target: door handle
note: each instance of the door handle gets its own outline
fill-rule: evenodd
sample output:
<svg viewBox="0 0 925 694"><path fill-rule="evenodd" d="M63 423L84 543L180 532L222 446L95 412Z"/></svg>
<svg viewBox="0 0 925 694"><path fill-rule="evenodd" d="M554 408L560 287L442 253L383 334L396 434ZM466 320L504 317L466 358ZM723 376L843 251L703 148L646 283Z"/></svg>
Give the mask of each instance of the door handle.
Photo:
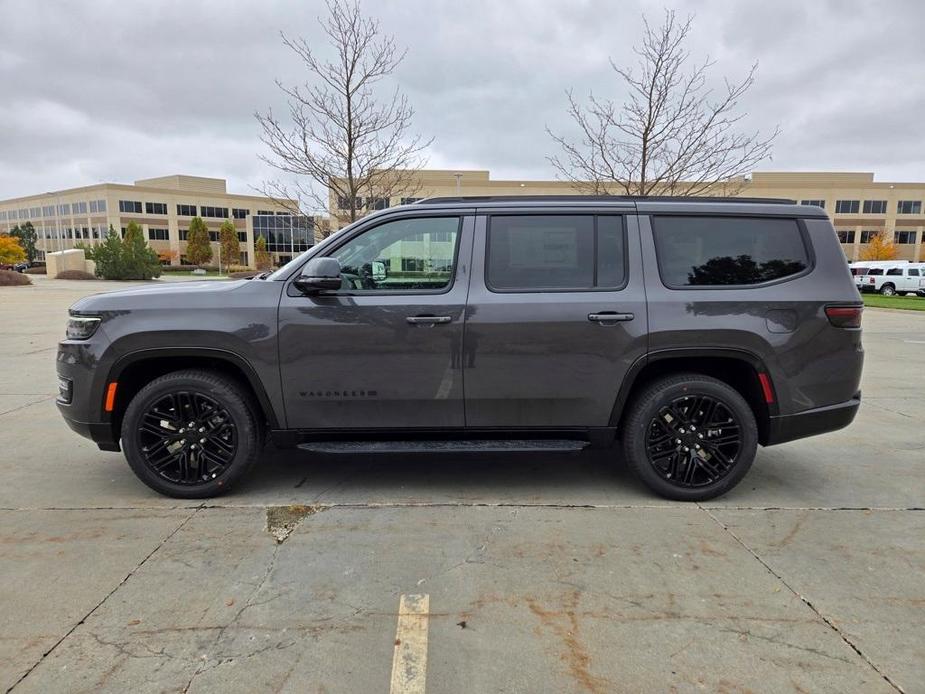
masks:
<svg viewBox="0 0 925 694"><path fill-rule="evenodd" d="M603 325L611 325L620 322L630 321L634 319L634 313L621 313L610 311L604 311L606 312L590 313L587 320L599 323Z"/></svg>
<svg viewBox="0 0 925 694"><path fill-rule="evenodd" d="M437 316L422 315L418 316L410 316L405 319L410 324L416 325L421 324L443 324L452 322L452 316Z"/></svg>

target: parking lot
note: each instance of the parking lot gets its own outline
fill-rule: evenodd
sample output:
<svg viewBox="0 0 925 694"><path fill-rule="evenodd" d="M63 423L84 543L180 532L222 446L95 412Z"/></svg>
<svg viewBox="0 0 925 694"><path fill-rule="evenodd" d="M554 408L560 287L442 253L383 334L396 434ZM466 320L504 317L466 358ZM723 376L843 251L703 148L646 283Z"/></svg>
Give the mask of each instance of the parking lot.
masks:
<svg viewBox="0 0 925 694"><path fill-rule="evenodd" d="M37 277L32 288L0 288L0 444L0 690L22 692L79 691L180 691L421 692L475 692L808 691L857 692L923 691L925 680L925 312L869 309L864 316L866 359L862 409L854 426L839 432L760 451L752 471L738 489L708 504L678 504L654 498L607 452L551 455L317 456L268 449L262 463L233 494L201 504L158 497L136 480L120 454L103 452L69 431L55 409L55 344L63 333L67 306L85 294L121 287L105 282L67 282Z"/></svg>

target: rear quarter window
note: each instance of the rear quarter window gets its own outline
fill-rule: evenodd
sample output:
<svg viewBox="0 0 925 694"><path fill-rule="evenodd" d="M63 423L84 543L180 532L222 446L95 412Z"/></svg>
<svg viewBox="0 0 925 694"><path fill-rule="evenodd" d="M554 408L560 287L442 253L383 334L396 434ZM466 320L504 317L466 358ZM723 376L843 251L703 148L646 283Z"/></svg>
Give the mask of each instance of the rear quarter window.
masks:
<svg viewBox="0 0 925 694"><path fill-rule="evenodd" d="M653 216L652 224L660 274L664 284L671 288L752 286L796 276L806 271L811 265L799 223L795 219L693 216Z"/></svg>

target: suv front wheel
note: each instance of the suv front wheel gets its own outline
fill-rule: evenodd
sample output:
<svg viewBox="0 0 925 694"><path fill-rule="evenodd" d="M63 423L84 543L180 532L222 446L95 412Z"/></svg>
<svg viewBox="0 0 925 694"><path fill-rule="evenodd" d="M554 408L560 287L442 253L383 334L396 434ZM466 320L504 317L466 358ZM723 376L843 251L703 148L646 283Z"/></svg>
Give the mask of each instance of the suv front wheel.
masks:
<svg viewBox="0 0 925 694"><path fill-rule="evenodd" d="M260 455L260 429L247 397L238 385L223 376L205 371L186 370L167 374L152 381L138 392L128 406L122 424L122 446L129 465L142 482L161 494L178 498L209 498L225 492L244 475Z"/></svg>
<svg viewBox="0 0 925 694"><path fill-rule="evenodd" d="M704 375L689 373L662 378L646 386L633 403L624 428L624 453L631 468L648 487L665 498L688 501L700 501L714 498L730 490L745 476L756 455L758 435L754 414L746 401L737 391L722 381Z"/></svg>

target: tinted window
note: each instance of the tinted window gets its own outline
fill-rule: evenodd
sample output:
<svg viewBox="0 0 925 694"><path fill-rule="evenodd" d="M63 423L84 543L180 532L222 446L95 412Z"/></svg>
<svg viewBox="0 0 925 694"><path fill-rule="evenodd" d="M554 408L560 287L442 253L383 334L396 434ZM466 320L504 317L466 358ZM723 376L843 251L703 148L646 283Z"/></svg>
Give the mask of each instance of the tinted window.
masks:
<svg viewBox="0 0 925 694"><path fill-rule="evenodd" d="M718 217L699 217L667 216L654 217L652 221L660 272L664 283L672 287L758 284L800 273L808 267L808 257L797 222L789 219Z"/></svg>
<svg viewBox="0 0 925 694"><path fill-rule="evenodd" d="M877 275L877 276L882 275L884 273L883 269L879 268L873 268L869 270L867 274L872 276Z"/></svg>
<svg viewBox="0 0 925 694"><path fill-rule="evenodd" d="M491 217L488 245L487 281L490 288L506 290L569 289L615 288L623 285L625 274L623 224L620 216L565 215L513 215Z"/></svg>
<svg viewBox="0 0 925 694"><path fill-rule="evenodd" d="M902 276L904 271L900 268L891 268L887 270L886 275L893 276Z"/></svg>
<svg viewBox="0 0 925 694"><path fill-rule="evenodd" d="M909 276L919 276L920 274L918 269L911 268L908 271Z"/></svg>
<svg viewBox="0 0 925 694"><path fill-rule="evenodd" d="M343 281L342 288L349 291L418 290L442 290L449 286L453 277L460 220L456 217L400 219L380 225L351 240L329 255L340 261Z"/></svg>

